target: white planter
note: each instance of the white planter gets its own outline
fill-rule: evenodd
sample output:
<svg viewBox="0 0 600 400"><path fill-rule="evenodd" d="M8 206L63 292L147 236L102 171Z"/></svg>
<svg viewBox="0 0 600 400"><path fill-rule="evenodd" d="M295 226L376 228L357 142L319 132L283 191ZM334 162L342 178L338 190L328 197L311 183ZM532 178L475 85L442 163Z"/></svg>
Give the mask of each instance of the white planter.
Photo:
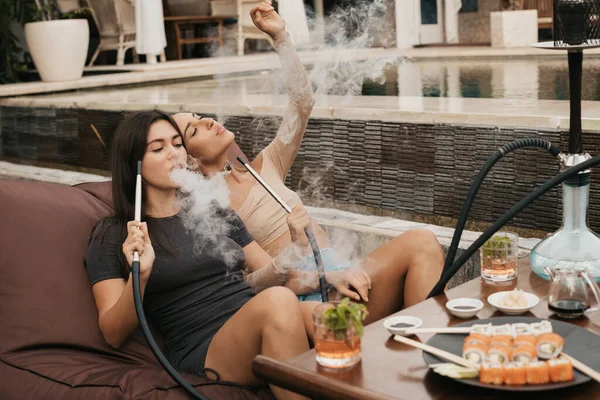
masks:
<svg viewBox="0 0 600 400"><path fill-rule="evenodd" d="M490 19L491 46L497 48L520 47L528 46L538 41L538 17L537 10L517 10L513 11L491 12Z"/></svg>
<svg viewBox="0 0 600 400"><path fill-rule="evenodd" d="M82 76L88 50L89 40L89 27L86 19L73 19L71 20L60 20L36 22L25 24L25 34L28 47L36 67L43 81L65 81L78 79Z"/></svg>

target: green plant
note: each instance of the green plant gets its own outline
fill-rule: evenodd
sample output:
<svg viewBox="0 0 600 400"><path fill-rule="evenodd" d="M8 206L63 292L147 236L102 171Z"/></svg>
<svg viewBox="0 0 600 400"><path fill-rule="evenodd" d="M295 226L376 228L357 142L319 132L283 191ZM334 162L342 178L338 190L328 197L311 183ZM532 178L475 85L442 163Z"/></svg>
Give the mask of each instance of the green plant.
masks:
<svg viewBox="0 0 600 400"><path fill-rule="evenodd" d="M91 10L88 8L81 8L77 9L64 13L61 12L58 5L58 0L34 0L37 7L37 18L40 20L45 21L61 19L71 19L85 17L91 14Z"/></svg>
<svg viewBox="0 0 600 400"><path fill-rule="evenodd" d="M0 0L0 84L18 82L18 72L25 70L25 64L23 60L22 49L18 46L18 41L12 30L13 23L23 24L34 20L35 12L35 6L32 0Z"/></svg>
<svg viewBox="0 0 600 400"><path fill-rule="evenodd" d="M511 241L510 237L506 235L497 235L499 236L494 236L486 241L482 248L483 255L486 257L503 257L506 253L511 251L513 243Z"/></svg>
<svg viewBox="0 0 600 400"><path fill-rule="evenodd" d="M349 298L346 297L340 301L338 305L331 308L325 311L324 322L328 329L334 330L334 336L336 340L342 340L346 338L346 333L350 322L358 334L362 337L364 329L363 322L368 314L366 307L362 304L355 303L351 303Z"/></svg>

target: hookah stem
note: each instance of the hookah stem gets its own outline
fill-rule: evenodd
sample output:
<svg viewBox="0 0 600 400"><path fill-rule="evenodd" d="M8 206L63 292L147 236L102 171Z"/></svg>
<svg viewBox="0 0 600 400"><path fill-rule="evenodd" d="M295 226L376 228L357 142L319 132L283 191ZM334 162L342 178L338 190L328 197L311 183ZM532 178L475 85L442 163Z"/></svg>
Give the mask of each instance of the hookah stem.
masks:
<svg viewBox="0 0 600 400"><path fill-rule="evenodd" d="M579 154L583 152L581 117L581 102L582 80L582 70L583 50L568 51L569 80L570 100L570 124L569 147L569 154Z"/></svg>
<svg viewBox="0 0 600 400"><path fill-rule="evenodd" d="M314 235L309 227L304 230L313 252L317 269L319 281L319 286L322 302L327 302L328 298L324 268L321 256L321 253ZM289 214L292 210L277 193L273 191L270 187L254 169L242 158L238 155L237 159L248 171L263 187L284 209Z"/></svg>
<svg viewBox="0 0 600 400"><path fill-rule="evenodd" d="M163 354L157 344L153 337L143 309L143 303L141 295L140 266L139 254L136 250L134 253L134 259L132 263L132 276L134 303L136 314L145 337L152 351L162 366L175 382L182 386L187 393L193 398L199 400L209 400L200 394L197 390L181 377L181 375L176 371ZM135 220L141 223L141 161L137 161L137 170L135 196Z"/></svg>
<svg viewBox="0 0 600 400"><path fill-rule="evenodd" d="M543 139L535 138L528 138L524 139L519 139L509 143L499 148L491 155L483 166L474 180L470 188L457 222L456 228L447 255L444 266L443 271L447 271L455 260L456 253L472 204L483 181L492 168L501 158L518 149L528 147L536 147L544 149L556 157L560 154L560 150L549 142Z"/></svg>
<svg viewBox="0 0 600 400"><path fill-rule="evenodd" d="M559 174L547 181L516 204L500 218L490 227L482 233L476 241L467 249L462 254L452 265L449 269L444 271L440 279L428 295L428 298L438 295L444 292L444 288L448 282L466 261L496 232L516 215L552 188L566 180L573 177L577 174L595 165L600 164L600 156L596 156L592 158L574 166Z"/></svg>

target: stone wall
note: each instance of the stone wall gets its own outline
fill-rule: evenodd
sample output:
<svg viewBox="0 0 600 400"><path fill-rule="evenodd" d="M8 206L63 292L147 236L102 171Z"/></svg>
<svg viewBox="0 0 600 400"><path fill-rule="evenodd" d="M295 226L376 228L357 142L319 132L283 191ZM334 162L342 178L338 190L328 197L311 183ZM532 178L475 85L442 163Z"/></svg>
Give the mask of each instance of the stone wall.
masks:
<svg viewBox="0 0 600 400"><path fill-rule="evenodd" d="M309 123L302 147L287 179L289 186L299 191L308 204L324 208L336 202L398 212L398 218L410 219L410 215L457 218L473 179L486 160L499 147L518 138L543 137L563 149L567 149L568 133L555 130L541 130L526 128L437 124L342 120L312 118ZM90 110L1 107L2 157L71 165L106 170L113 132L126 113ZM540 149L522 149L500 160L485 180L472 207L469 217L472 221L493 222L505 213L509 208L558 172L558 164L549 153ZM561 225L561 193L559 188L554 188L517 216L510 224L517 227L553 231ZM236 133L239 145L250 158L272 141L279 123L277 118L269 117L261 130L257 131L255 116L230 116L227 121L227 128ZM589 217L590 226L598 232L600 226L600 201L600 180L597 174L592 174ZM600 138L596 132L584 132L585 150L591 154L600 154ZM107 147L102 146L90 127L91 123L95 126Z"/></svg>

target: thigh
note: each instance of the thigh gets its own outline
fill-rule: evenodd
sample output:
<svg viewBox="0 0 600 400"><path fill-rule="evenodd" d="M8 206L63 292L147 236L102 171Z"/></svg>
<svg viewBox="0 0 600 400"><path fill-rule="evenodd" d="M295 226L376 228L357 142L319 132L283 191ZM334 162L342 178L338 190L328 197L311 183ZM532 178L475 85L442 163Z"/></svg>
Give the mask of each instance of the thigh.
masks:
<svg viewBox="0 0 600 400"><path fill-rule="evenodd" d="M221 379L235 382L245 385L257 385L262 383L253 375L251 366L253 358L261 352L261 345L262 325L259 321L264 321L263 315L264 301L261 292L251 299L222 326L214 337L209 346L205 362L205 368L210 368L217 371Z"/></svg>

